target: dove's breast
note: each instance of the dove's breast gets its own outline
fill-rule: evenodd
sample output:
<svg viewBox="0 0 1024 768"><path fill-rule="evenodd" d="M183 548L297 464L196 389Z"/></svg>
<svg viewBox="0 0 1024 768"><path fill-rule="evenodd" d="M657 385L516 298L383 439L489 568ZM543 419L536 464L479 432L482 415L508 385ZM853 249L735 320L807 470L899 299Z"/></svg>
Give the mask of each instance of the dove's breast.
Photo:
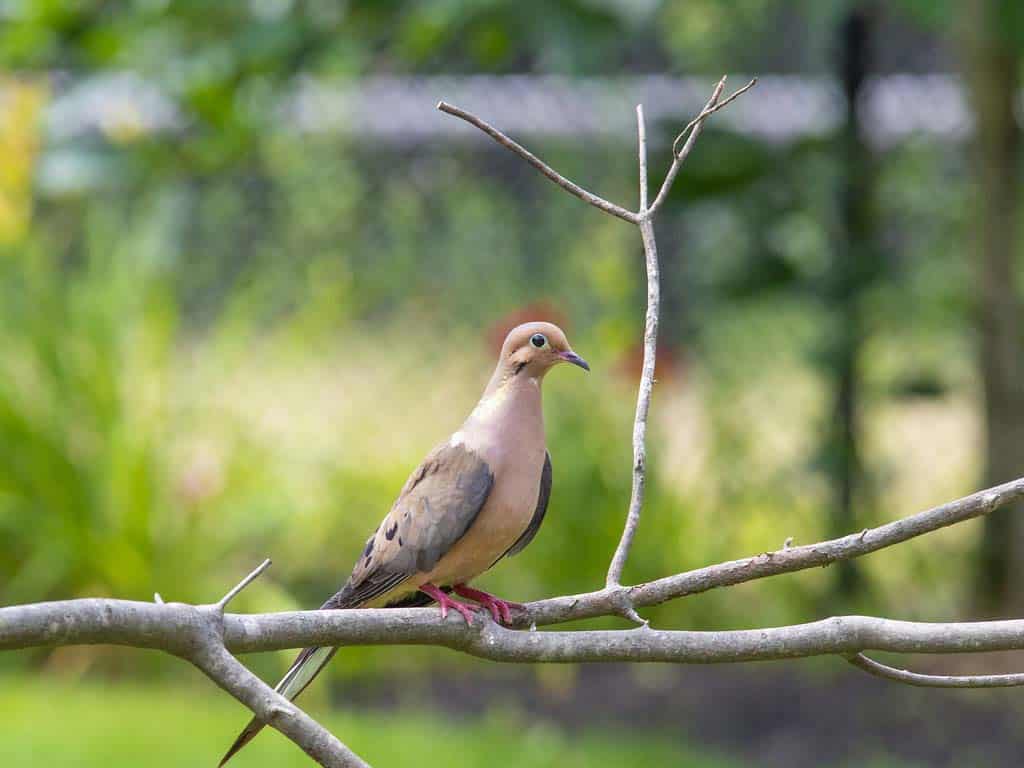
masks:
<svg viewBox="0 0 1024 768"><path fill-rule="evenodd" d="M496 393L479 405L460 430L452 438L452 443L461 443L481 456L494 474L494 483L487 500L471 526L429 573L415 583L429 582L442 586L466 582L486 571L512 547L529 527L537 506L546 454L546 449L539 382L527 380Z"/></svg>

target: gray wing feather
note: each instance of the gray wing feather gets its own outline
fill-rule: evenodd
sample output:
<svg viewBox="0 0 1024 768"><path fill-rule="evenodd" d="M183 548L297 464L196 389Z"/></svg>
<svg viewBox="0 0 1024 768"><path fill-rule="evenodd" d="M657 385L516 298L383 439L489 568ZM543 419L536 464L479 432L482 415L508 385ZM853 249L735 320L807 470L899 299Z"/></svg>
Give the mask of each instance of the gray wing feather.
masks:
<svg viewBox="0 0 1024 768"><path fill-rule="evenodd" d="M410 477L385 520L370 537L349 579L341 590L323 604L322 609L355 608L387 593L418 572L427 571L463 536L476 518L490 493L494 480L493 474L482 458L464 447L445 444L434 450ZM276 689L293 701L326 665L335 652L334 648L312 647L303 650ZM221 761L220 767L257 735L265 724L254 718L240 734ZM411 595L402 600L402 604L421 604L426 595Z"/></svg>
<svg viewBox="0 0 1024 768"><path fill-rule="evenodd" d="M463 446L453 446L446 443L433 451L410 477L388 515L370 538L347 583L324 607L353 607L364 604L388 592L416 573L429 571L468 530L484 505L493 486L494 476L490 468L480 456Z"/></svg>

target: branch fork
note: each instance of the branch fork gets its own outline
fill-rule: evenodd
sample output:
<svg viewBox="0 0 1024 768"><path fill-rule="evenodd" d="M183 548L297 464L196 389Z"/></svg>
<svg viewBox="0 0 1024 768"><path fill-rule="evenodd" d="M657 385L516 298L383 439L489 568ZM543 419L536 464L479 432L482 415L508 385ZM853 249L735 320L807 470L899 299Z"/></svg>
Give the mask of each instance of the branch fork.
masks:
<svg viewBox="0 0 1024 768"><path fill-rule="evenodd" d="M184 630L169 633L163 639L163 649L192 663L215 683L252 711L254 715L292 740L320 765L330 768L370 768L367 764L326 729L255 675L229 652L225 644L225 609L232 600L271 566L271 559L266 559L215 603L195 606L164 602L159 593L155 594L154 608L163 611L184 611L187 618Z"/></svg>

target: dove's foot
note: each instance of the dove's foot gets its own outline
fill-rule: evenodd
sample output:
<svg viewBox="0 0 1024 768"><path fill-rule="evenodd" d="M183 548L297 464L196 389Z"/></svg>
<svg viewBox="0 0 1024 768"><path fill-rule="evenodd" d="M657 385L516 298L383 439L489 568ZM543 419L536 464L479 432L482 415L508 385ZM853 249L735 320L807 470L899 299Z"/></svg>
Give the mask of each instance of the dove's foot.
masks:
<svg viewBox="0 0 1024 768"><path fill-rule="evenodd" d="M472 588L464 584L455 584L453 590L456 594L479 603L490 612L496 623L511 624L511 608L522 609L523 605L519 603L503 600L483 591Z"/></svg>
<svg viewBox="0 0 1024 768"><path fill-rule="evenodd" d="M474 611L473 607L464 603L454 600L447 594L433 584L427 583L420 586L419 590L434 599L438 604L441 611L442 619L446 618L450 608L459 612L465 619L468 625L471 623L474 616Z"/></svg>

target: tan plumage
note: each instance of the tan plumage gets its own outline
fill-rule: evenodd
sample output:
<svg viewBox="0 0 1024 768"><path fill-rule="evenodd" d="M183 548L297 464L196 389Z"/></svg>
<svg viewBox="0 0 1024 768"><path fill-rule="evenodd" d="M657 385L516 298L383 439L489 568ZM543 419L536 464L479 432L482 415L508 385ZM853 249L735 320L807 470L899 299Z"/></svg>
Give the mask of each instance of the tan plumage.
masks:
<svg viewBox="0 0 1024 768"><path fill-rule="evenodd" d="M527 323L512 330L505 339L496 368L479 402L457 433L433 450L408 479L390 511L369 539L347 582L321 608L346 608L425 604L434 598L463 612L466 608L439 591L454 588L476 600L491 599L490 609L507 603L463 586L508 554L519 552L536 533L546 511L551 484L551 463L546 450L541 399L541 381L550 368L562 361L589 368L572 350L562 331L551 323ZM310 648L303 650L276 689L290 699L296 698L333 656L335 648ZM255 719L245 728L222 760L221 766L264 727Z"/></svg>

